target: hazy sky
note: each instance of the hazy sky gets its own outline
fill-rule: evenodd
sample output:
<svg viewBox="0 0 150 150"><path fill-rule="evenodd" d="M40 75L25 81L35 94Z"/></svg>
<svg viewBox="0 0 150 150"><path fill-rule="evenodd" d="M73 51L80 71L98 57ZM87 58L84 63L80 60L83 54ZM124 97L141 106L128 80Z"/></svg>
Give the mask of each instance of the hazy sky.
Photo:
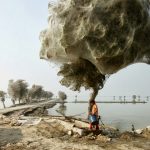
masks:
<svg viewBox="0 0 150 150"><path fill-rule="evenodd" d="M55 65L39 59L39 53L40 47L39 34L41 30L47 27L47 23L48 11L47 7L49 0L0 0L0 34L0 90L4 90L7 91L8 79L25 79L30 85L35 84L33 83L43 85L46 90L50 90L57 95L57 91L61 90L65 91L68 95L76 95L77 93L71 91L64 87L59 84L59 79L56 74L58 69ZM136 64L131 66L130 66L111 76L106 83L102 91L100 91L99 96L125 95L129 95L129 96L134 94L143 96L150 95L150 66L143 64ZM87 90L87 92L81 91L83 92L77 94L83 99L86 99L89 93Z"/></svg>

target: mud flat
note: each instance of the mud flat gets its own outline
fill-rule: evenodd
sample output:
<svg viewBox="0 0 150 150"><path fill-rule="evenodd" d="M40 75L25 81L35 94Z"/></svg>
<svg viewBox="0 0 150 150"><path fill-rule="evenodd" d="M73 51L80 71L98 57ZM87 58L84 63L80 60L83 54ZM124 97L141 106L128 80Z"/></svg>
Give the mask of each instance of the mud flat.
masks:
<svg viewBox="0 0 150 150"><path fill-rule="evenodd" d="M136 130L133 132L125 132L121 133L116 129L112 127L105 125L100 125L100 131L92 130L87 129L89 125L86 120L72 117L60 116L47 116L47 108L53 107L56 103L52 101L49 102L45 102L28 107L19 108L7 110L8 111L0 115L0 150L44 150L72 150L70 149L79 150L123 150L129 149L134 150L149 150L150 146L150 126L143 129Z"/></svg>
<svg viewBox="0 0 150 150"><path fill-rule="evenodd" d="M112 127L105 126L101 126L100 131L94 131L96 130L90 131L88 129L88 123L81 119L74 118L70 117L65 117L43 116L40 117L36 116L8 116L0 115L0 150L30 150L34 149L39 150L55 150L53 149L62 150L69 150L73 149L78 150L106 150L113 149L124 150L128 149L137 150L149 150L150 144L150 127L143 129L139 129L140 132L125 132L121 133L116 129Z"/></svg>

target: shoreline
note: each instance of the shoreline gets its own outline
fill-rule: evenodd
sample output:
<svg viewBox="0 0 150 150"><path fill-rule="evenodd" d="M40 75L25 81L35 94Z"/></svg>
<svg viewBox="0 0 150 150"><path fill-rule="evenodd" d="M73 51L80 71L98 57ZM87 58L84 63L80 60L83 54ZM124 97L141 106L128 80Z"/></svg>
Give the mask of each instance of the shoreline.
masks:
<svg viewBox="0 0 150 150"><path fill-rule="evenodd" d="M52 149L63 150L61 149L68 150L72 149L83 150L111 150L109 149L120 150L132 149L139 150L148 150L150 145L150 128L142 129L139 133L127 132L120 133L116 129L106 126L102 128L98 132L94 130L90 132L87 128L88 124L81 121L63 117L37 117L29 116L23 117L23 116L16 120L11 121L11 123L0 124L0 134L1 132L0 141L0 150L22 150L20 149L28 150L48 150ZM82 125L82 129L76 126ZM2 120L8 120L7 117ZM1 123L1 118L0 121Z"/></svg>
<svg viewBox="0 0 150 150"><path fill-rule="evenodd" d="M123 104L130 103L134 104L139 103L148 103L146 101L142 101L138 102L137 100L137 102L127 101L123 102L125 101L96 101L96 103L119 103ZM88 101L76 101L78 102L73 101L71 102L65 102L68 103L88 103Z"/></svg>
<svg viewBox="0 0 150 150"><path fill-rule="evenodd" d="M146 128L136 130L133 132L124 131L126 132L120 132L116 129L110 126L105 125L101 127L99 131L92 130L92 131L88 129L89 124L84 119L66 116L55 116L47 115L44 110L50 107L51 108L57 104L52 101L48 102L43 102L35 105L31 107L13 110L10 109L11 112L4 114L8 116L0 115L0 134L2 135L0 138L0 150L14 150L12 149L18 150L22 149L27 150L45 150L56 149L61 150L63 149L68 150L72 149L83 150L98 150L96 149L104 150L113 149L124 150L128 149L147 150L150 146L150 125Z"/></svg>
<svg viewBox="0 0 150 150"><path fill-rule="evenodd" d="M15 106L6 108L4 109L0 109L0 114L5 115L6 114L7 116L7 112L9 115L9 113L13 113L14 111L18 111L28 109L35 109L39 107L40 108L45 107L46 110L48 106L48 108L50 108L54 106L55 104L56 106L56 102L52 100L48 100L46 101L42 101L34 103L22 105L23 104Z"/></svg>

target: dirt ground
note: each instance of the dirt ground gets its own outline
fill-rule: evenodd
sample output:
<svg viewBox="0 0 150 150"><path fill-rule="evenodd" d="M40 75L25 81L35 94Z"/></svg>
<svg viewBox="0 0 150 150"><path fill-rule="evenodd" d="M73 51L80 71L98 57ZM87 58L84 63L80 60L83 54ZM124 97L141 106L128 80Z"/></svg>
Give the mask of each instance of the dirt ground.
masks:
<svg viewBox="0 0 150 150"><path fill-rule="evenodd" d="M99 134L95 134L95 131L89 131L88 134L82 136L78 134L74 133L68 133L60 123L59 125L57 121L49 122L51 120L49 119L40 118L39 122L36 121L36 124L29 122L25 124L20 124L14 121L11 121L14 119L6 117L1 117L0 122L0 150L57 150L111 150L150 150L150 131L146 130L147 129L143 130L142 134L135 134L127 132L121 133L116 136L112 136L110 139L110 135L104 135L103 133Z"/></svg>
<svg viewBox="0 0 150 150"><path fill-rule="evenodd" d="M75 123L74 119L66 118L66 117L62 119L58 118L53 119L52 117L46 115L46 111L47 107L53 107L56 103L50 103L44 102L42 106L36 105L20 109L20 107L14 109L14 108L7 109L7 111L3 111L4 115L0 114L0 150L150 150L150 127L143 129L140 134L128 132L121 133L117 130L113 128L109 128L106 126L101 126L100 131L89 131L88 127L88 123L87 123L82 120L75 120L80 124L78 127ZM85 127L80 128L82 123ZM85 131L82 135L80 131ZM75 127L77 130L73 130Z"/></svg>

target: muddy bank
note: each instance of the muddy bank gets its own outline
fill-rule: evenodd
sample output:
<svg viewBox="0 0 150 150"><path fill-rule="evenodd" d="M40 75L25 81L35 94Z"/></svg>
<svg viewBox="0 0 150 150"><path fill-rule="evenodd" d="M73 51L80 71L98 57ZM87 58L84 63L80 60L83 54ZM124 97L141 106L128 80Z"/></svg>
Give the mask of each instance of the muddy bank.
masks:
<svg viewBox="0 0 150 150"><path fill-rule="evenodd" d="M56 102L53 102L49 101L45 103L38 103L32 106L31 104L32 107L31 108L29 104L29 107L27 107L20 109L13 110L12 108L8 109L9 110L5 113L3 113L3 115L8 116L16 116L16 117L21 115L28 116L44 116L48 115L48 113L47 109L51 108L56 105ZM28 105L23 105L26 106Z"/></svg>
<svg viewBox="0 0 150 150"><path fill-rule="evenodd" d="M92 130L87 129L89 125L86 120L72 117L48 116L46 109L52 107L57 103L53 102L49 102L51 103L46 103L34 106L35 107L26 108L19 110L7 112L5 115L0 115L0 150L30 150L34 149L39 150L69 150L73 149L78 150L111 150L109 149L122 150L130 149L137 150L149 150L150 144L150 127L143 129L136 130L133 132L125 132L121 133L116 129L112 127L105 125L100 125L100 131Z"/></svg>
<svg viewBox="0 0 150 150"><path fill-rule="evenodd" d="M106 126L101 126L100 131L94 131L88 130L88 123L84 122L84 121L73 118L57 117L50 117L52 116L42 117L20 116L19 118L15 118L16 120L16 124L12 124L12 120L8 120L11 118L4 116L0 116L0 134L4 136L0 136L0 150L30 150L34 149L39 150L51 150L55 149L60 150L69 150L73 149L78 150L98 150L96 149L105 150L113 149L124 150L128 149L145 150L149 150L150 144L150 128L144 128L140 134L136 133L128 132L121 133L114 128Z"/></svg>
<svg viewBox="0 0 150 150"><path fill-rule="evenodd" d="M39 107L27 109L24 113L24 116L44 116L48 115L48 110L46 110L53 107L57 104L54 102L52 103L50 103Z"/></svg>

